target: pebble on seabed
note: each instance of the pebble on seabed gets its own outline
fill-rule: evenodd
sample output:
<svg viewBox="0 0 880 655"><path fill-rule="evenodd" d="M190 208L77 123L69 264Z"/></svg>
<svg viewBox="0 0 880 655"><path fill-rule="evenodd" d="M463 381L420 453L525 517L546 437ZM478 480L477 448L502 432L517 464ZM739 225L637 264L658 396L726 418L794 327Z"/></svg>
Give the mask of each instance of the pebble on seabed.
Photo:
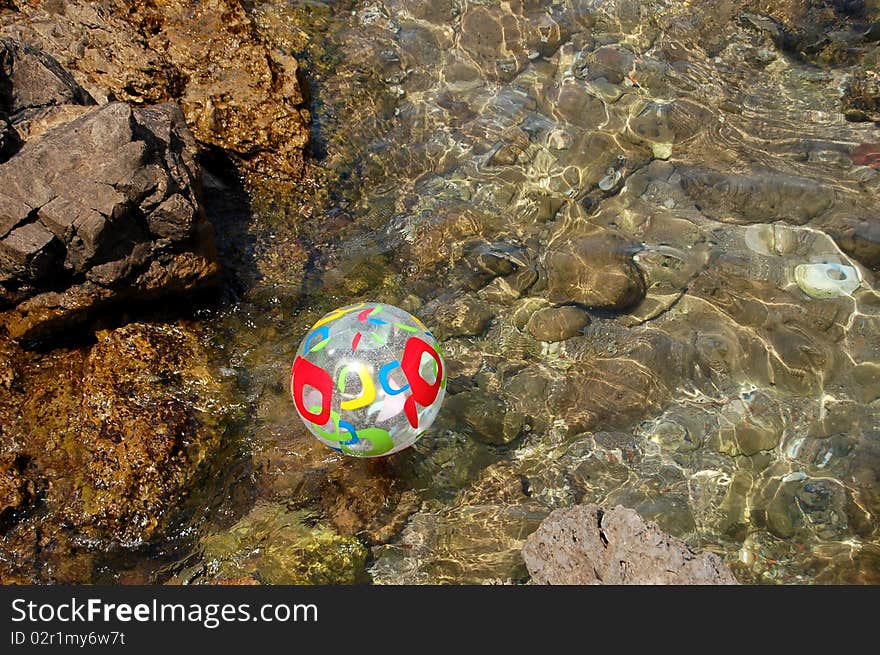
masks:
<svg viewBox="0 0 880 655"><path fill-rule="evenodd" d="M851 295L861 284L857 270L853 267L836 263L815 263L811 264L801 264L796 267L794 273L798 286L809 296L819 299L825 299L847 295Z"/></svg>

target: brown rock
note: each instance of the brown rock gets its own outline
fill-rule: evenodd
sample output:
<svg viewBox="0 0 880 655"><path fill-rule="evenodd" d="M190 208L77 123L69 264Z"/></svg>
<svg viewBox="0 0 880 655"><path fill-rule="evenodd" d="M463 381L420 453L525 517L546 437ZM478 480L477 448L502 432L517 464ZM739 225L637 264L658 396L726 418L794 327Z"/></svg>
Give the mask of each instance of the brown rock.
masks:
<svg viewBox="0 0 880 655"><path fill-rule="evenodd" d="M868 166L876 169L880 169L880 143L863 143L855 147L851 153L852 162L856 164Z"/></svg>
<svg viewBox="0 0 880 655"><path fill-rule="evenodd" d="M205 583L205 584L216 586L254 586L261 585L261 582L250 576L244 575L246 576L241 576L225 578L213 579Z"/></svg>
<svg viewBox="0 0 880 655"><path fill-rule="evenodd" d="M608 235L593 235L577 238L548 250L544 258L550 300L557 303L572 302L594 307L621 310L638 303L645 296L645 283L631 256L632 246L622 239Z"/></svg>
<svg viewBox="0 0 880 655"><path fill-rule="evenodd" d="M493 318L493 313L487 305L472 297L465 296L443 304L437 309L434 316L441 338L459 336L476 336L483 333Z"/></svg>
<svg viewBox="0 0 880 655"><path fill-rule="evenodd" d="M67 0L61 3L18 3L16 19L3 27L3 35L35 45L59 61L64 68L70 71L76 81L100 102L118 100L136 103L156 103L169 100L182 89L183 79L163 54L152 50L141 33L125 18L131 5L118 2L96 4L82 0Z"/></svg>
<svg viewBox="0 0 880 655"><path fill-rule="evenodd" d="M200 548L208 565L193 575L180 577L175 581L190 584L209 583L246 577L271 585L340 584L354 584L365 580L364 570L368 550L354 537L340 535L322 525L309 525L306 513L292 511L283 503L260 503L255 504L249 513L228 529L205 537Z"/></svg>
<svg viewBox="0 0 880 655"><path fill-rule="evenodd" d="M351 462L350 458L334 453L307 433L297 434L293 441L254 454L255 482L260 496L298 507L319 507L322 515L341 535L356 535L369 543L382 543L389 539L401 529L408 516L418 510L420 502L418 497L413 491L402 491L396 481L396 475L390 460L380 459Z"/></svg>
<svg viewBox="0 0 880 655"><path fill-rule="evenodd" d="M210 415L196 408L208 404L219 389L207 368L205 354L192 334L175 327L133 324L101 336L85 362L82 387L81 477L74 482L73 502L65 503L64 516L85 530L126 543L138 543L150 538L166 511L188 493L188 485L196 470L219 442L219 434Z"/></svg>
<svg viewBox="0 0 880 655"><path fill-rule="evenodd" d="M682 171L682 186L702 212L714 219L727 222L748 223L767 223L785 219L796 224L803 224L821 215L834 204L835 196L832 188L818 184L814 180L767 172L758 171L752 174L735 174L707 169L691 168Z"/></svg>
<svg viewBox="0 0 880 655"><path fill-rule="evenodd" d="M235 152L260 172L276 176L297 175L303 166L302 149L308 141L308 113L304 108L296 60L263 44L240 0L207 0L194 4L184 0L123 2L115 0L98 5L82 0L68 0L51 10L43 5L20 4L21 19L3 29L6 34L37 44L71 71L75 79L101 101L118 100L139 104L178 101L197 140Z"/></svg>
<svg viewBox="0 0 880 655"><path fill-rule="evenodd" d="M584 327L590 323L589 315L582 309L572 306L550 307L539 310L532 315L527 324L528 331L539 341L552 342L562 341L578 335Z"/></svg>
<svg viewBox="0 0 880 655"><path fill-rule="evenodd" d="M35 488L33 482L24 476L23 471L28 458L13 454L0 455L0 526L14 512L24 510L33 498Z"/></svg>
<svg viewBox="0 0 880 655"><path fill-rule="evenodd" d="M842 103L845 116L849 121L863 122L880 120L880 75L875 71L867 70L855 74L845 88Z"/></svg>
<svg viewBox="0 0 880 655"><path fill-rule="evenodd" d="M455 503L462 506L475 506L491 504L502 504L510 506L527 502L531 496L530 481L508 462L503 461L492 464L485 468L471 485L461 491Z"/></svg>
<svg viewBox="0 0 880 655"><path fill-rule="evenodd" d="M458 419L459 427L480 442L496 445L506 444L516 439L521 433L523 425L523 416L517 412L509 411L504 401L496 395L473 389L447 397L445 411Z"/></svg>
<svg viewBox="0 0 880 655"><path fill-rule="evenodd" d="M619 506L606 511L597 505L582 505L553 511L527 540L522 550L522 555L534 583L562 585L601 584L672 584L677 585L738 584L731 571L717 555L709 553L697 554L680 540L665 534L652 522L645 523L635 511Z"/></svg>
<svg viewBox="0 0 880 655"><path fill-rule="evenodd" d="M15 444L16 451L3 456L0 474L3 503L20 508L34 488L24 477L23 463L27 462L27 478L47 480L39 520L45 527L65 525L73 534L104 544L137 545L149 540L160 529L171 512L187 496L198 469L213 452L220 439L219 415L207 409L220 405L220 387L207 369L207 358L194 334L179 326L134 324L98 335L98 342L89 352L57 350L45 355L17 352L29 371L7 389L0 384L0 434L3 445Z"/></svg>

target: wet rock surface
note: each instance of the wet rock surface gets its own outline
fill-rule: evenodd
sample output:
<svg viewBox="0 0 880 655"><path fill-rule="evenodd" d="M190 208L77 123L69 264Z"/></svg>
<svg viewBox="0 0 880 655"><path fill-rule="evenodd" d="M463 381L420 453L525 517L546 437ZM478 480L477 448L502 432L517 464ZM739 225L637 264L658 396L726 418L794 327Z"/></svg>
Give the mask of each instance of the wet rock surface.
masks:
<svg viewBox="0 0 880 655"><path fill-rule="evenodd" d="M544 263L547 270L547 283L550 300L554 302L573 302L593 307L618 310L627 308L637 303L645 295L644 284L638 270L631 260L630 254L632 246L617 238L591 237L579 237L558 248L552 248L546 253Z"/></svg>
<svg viewBox="0 0 880 655"><path fill-rule="evenodd" d="M717 555L709 553L696 554L683 541L665 535L655 524L644 522L635 511L619 506L606 510L594 504L553 511L527 540L523 548L523 558L534 583L562 585L597 584L674 584L679 585L738 584L731 571Z"/></svg>
<svg viewBox="0 0 880 655"><path fill-rule="evenodd" d="M5 527L4 542L14 550L16 542L27 541L35 528L42 529L46 540L38 551L4 561L2 576L16 574L35 581L74 580L90 573L67 571L66 558L72 557L71 567L91 567L87 544L99 544L106 548L139 546L163 533L184 499L192 495L202 466L214 457L221 439L223 416L221 385L208 369L207 355L194 334L183 326L133 324L97 335L97 343L87 350L57 350L46 356L9 349L10 356L26 374L0 390L0 415L2 419L2 484Z"/></svg>
<svg viewBox="0 0 880 655"><path fill-rule="evenodd" d="M537 339L541 341L552 342L561 341L576 336L590 321L589 316L585 311L577 307L568 306L556 308L546 308L539 310L532 315L526 326L527 330Z"/></svg>
<svg viewBox="0 0 880 655"><path fill-rule="evenodd" d="M395 0L357 8L344 19L326 6L310 19L267 1L261 11L330 30L335 61L317 64L316 111L324 125L324 164L335 173L356 167L361 177L338 182L351 198L321 252L337 288L409 304L442 338L449 369L448 416L442 413L430 438L416 447L402 481L421 490L422 506L387 544L374 545L376 582L521 581L525 574L516 546L548 512L580 503L623 504L695 550L709 546L745 581L787 582L842 575L840 562L853 557L852 579L861 578L878 534L872 511L871 475L846 480L826 467L864 469L872 459L876 407L856 398L874 398L872 328L876 319L876 174L873 164L874 125L848 119L841 94L876 63L877 43L864 37L877 17L867 5L861 13L805 3L698 5L673 2L487 6L457 3L428 11L421 3ZM796 488L822 470L841 483L810 494L811 510ZM852 450L809 450L833 435L855 432ZM489 315L460 329L451 317ZM337 284L338 271L350 271L359 286ZM376 249L361 259L352 252L367 241ZM338 117L357 114L353 126Z"/></svg>
<svg viewBox="0 0 880 655"><path fill-rule="evenodd" d="M139 105L178 101L190 127L199 141L223 148L247 161L250 169L271 176L298 176L303 168L302 150L308 141L308 112L302 108L303 97L298 78L298 63L289 51L271 47L261 40L243 4L237 0L211 0L194 7L185 2L112 2L98 4L77 0L48 4L15 1L14 10L0 15L0 33L42 48L72 72L75 79L102 103L115 100Z"/></svg>
<svg viewBox="0 0 880 655"><path fill-rule="evenodd" d="M332 531L322 527L309 527L303 522L307 517L287 509L284 505L261 504L254 507L250 513L226 531L209 536L203 542L205 566L186 573L180 581L189 584L263 584L286 585L329 584L352 584L364 581L367 550L358 540L339 536ZM244 552L251 554L248 558L240 556Z"/></svg>
<svg viewBox="0 0 880 655"><path fill-rule="evenodd" d="M29 504L33 499L35 488L33 482L27 479L23 474L28 462L27 458L10 452L0 457L0 525L5 522L12 521L17 514L22 513L28 509Z"/></svg>
<svg viewBox="0 0 880 655"><path fill-rule="evenodd" d="M850 121L875 121L880 120L880 75L875 71L868 71L855 75L849 82L844 92L842 102L845 115Z"/></svg>

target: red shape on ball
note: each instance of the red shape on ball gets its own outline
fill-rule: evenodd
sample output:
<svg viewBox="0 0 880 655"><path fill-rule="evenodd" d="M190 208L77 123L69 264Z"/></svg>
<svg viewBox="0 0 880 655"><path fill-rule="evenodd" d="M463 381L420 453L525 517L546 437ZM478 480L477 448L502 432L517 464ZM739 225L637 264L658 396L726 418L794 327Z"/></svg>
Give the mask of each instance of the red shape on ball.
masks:
<svg viewBox="0 0 880 655"><path fill-rule="evenodd" d="M443 364L439 355L431 345L418 337L414 336L407 340L400 366L410 386L410 394L404 405L404 412L413 428L418 428L418 418L416 404L425 407L430 405L437 397L441 386L443 375ZM434 382L430 383L422 377L420 370L422 355L427 352L437 364L437 374Z"/></svg>
<svg viewBox="0 0 880 655"><path fill-rule="evenodd" d="M291 376L291 393L297 409L301 415L319 426L324 425L330 420L331 402L333 383L329 374L323 369L298 355L293 366ZM316 389L321 395L321 410L319 414L309 411L304 402L304 389L307 385Z"/></svg>

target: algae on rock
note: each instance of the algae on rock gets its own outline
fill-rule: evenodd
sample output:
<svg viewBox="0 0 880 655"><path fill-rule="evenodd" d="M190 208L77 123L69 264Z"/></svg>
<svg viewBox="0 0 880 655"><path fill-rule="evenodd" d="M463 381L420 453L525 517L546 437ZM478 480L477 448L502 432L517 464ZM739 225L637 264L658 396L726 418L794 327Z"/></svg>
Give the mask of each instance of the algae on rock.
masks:
<svg viewBox="0 0 880 655"><path fill-rule="evenodd" d="M257 504L250 513L229 529L209 536L203 541L204 557L209 579L219 582L248 576L267 584L303 585L308 584L352 584L364 581L367 550L356 538L342 536L325 527L310 527L303 522L307 517L306 513L289 510L283 503Z"/></svg>

